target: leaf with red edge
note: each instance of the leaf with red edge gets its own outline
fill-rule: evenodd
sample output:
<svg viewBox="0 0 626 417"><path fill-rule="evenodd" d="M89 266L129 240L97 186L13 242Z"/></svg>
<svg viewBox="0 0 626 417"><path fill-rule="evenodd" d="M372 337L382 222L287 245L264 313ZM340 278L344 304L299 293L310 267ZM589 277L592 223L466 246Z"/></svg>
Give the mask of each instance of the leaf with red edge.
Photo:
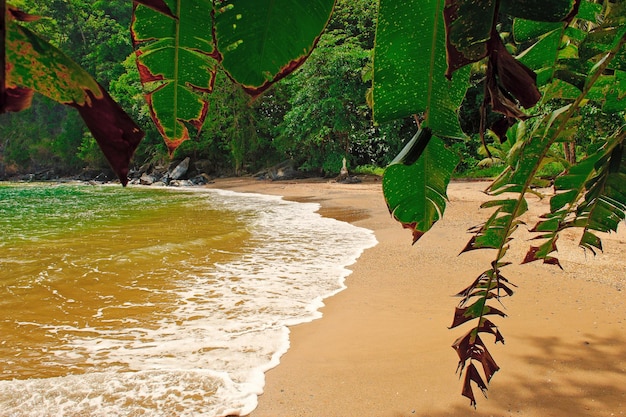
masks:
<svg viewBox="0 0 626 417"><path fill-rule="evenodd" d="M308 58L330 18L336 0L309 0L305 1L283 0L227 0L219 2L215 12L215 36L223 67L229 76L243 88L251 96L259 95L273 84L295 70Z"/></svg>
<svg viewBox="0 0 626 417"><path fill-rule="evenodd" d="M493 334L495 338L495 343L502 342L500 343L504 344L504 339L502 335L495 324L489 320L485 318L483 318L483 324L479 327L478 331L480 332Z"/></svg>
<svg viewBox="0 0 626 417"><path fill-rule="evenodd" d="M489 315L498 315L502 317L506 317L506 314L499 310L486 304L486 298L481 298L471 305L464 308L456 307L453 322L450 328L453 328L471 320Z"/></svg>
<svg viewBox="0 0 626 417"><path fill-rule="evenodd" d="M171 155L180 144L191 137L190 128L198 134L203 124L209 108L208 94L212 91L217 69L219 55L215 49L212 31L213 13L211 2L199 0L170 0L174 14L165 14L159 11L158 4L135 4L131 28L131 32L136 53L136 61L142 83L147 92L146 97L154 123L164 139Z"/></svg>
<svg viewBox="0 0 626 417"><path fill-rule="evenodd" d="M413 244L440 219L446 207L447 196L446 191L452 173L458 162L458 156L453 152L447 149L441 139L432 136L428 127L419 131L389 167L385 171L383 179L383 191L390 213L406 228L413 229Z"/></svg>
<svg viewBox="0 0 626 417"><path fill-rule="evenodd" d="M480 345L480 349L475 349L472 354L472 359L478 360L482 364L485 377L487 382L490 382L493 376L500 368L497 364L488 350L484 345Z"/></svg>
<svg viewBox="0 0 626 417"><path fill-rule="evenodd" d="M6 51L6 74L5 82L8 94L16 93L16 97L11 105L19 109L27 105L33 90L37 91L60 103L77 108L122 183L127 184L128 164L137 146L144 134L130 118L89 74L60 51L29 30L17 24L13 18L9 18L7 26Z"/></svg>

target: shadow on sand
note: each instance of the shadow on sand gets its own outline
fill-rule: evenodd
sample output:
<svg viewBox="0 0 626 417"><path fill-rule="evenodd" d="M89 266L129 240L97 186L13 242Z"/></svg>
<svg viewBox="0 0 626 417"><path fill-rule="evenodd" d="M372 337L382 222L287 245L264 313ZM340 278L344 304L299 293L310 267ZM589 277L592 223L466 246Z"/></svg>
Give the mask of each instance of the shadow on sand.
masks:
<svg viewBox="0 0 626 417"><path fill-rule="evenodd" d="M397 413L397 417L456 417L483 416L506 417L510 416L555 417L567 416L594 417L626 416L626 335L615 335L611 337L599 337L588 333L575 342L555 337L542 337L528 336L523 340L528 347L526 352L513 358L518 366L517 370L504 365L500 374L493 378L488 400L479 395L480 390L475 390L478 402L477 410L459 405L453 406L443 412L428 413L417 411L410 413Z"/></svg>

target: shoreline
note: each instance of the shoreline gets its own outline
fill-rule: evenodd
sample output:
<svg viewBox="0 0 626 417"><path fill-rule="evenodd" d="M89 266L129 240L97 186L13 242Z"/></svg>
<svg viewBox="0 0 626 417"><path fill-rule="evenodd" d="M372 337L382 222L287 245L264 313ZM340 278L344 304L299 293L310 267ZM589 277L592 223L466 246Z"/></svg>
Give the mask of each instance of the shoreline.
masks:
<svg viewBox="0 0 626 417"><path fill-rule="evenodd" d="M603 236L605 251L594 257L577 248L574 234L566 232L559 242L558 256L565 270L538 263L518 265L531 242L523 231L519 232L506 258L514 263L503 272L517 287L515 297L503 300L507 317L496 322L505 338L506 346L485 340L501 370L492 378L487 400L477 392L478 410L469 407L469 400L461 396L461 382L455 372L458 358L450 346L464 329L448 330L457 300L451 297L487 268L493 254L486 250L458 255L470 236L465 230L487 218L489 212L478 207L487 198L481 191L486 183L452 182L449 188L450 202L443 219L413 247L410 234L391 218L383 200L380 181L370 178L358 184L340 184L327 180L262 181L249 178L218 179L205 187L283 196L287 200L320 203L320 214L373 230L379 245L366 250L350 269L353 273L345 279L346 289L324 301L321 319L290 328L290 347L277 366L266 373L266 386L251 417L400 416L571 416L626 416L626 307L626 234L622 223L617 233ZM539 214L548 202L533 199L529 216Z"/></svg>

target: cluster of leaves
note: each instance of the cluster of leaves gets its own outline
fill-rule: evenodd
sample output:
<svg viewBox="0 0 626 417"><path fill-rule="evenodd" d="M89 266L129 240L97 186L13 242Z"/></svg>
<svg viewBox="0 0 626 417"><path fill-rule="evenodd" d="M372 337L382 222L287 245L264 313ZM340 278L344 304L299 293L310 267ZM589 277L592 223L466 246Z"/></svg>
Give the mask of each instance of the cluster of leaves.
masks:
<svg viewBox="0 0 626 417"><path fill-rule="evenodd" d="M506 169L487 190L492 195L505 197L487 202L482 207L495 209L490 218L470 231L474 235L462 252L487 248L497 250L489 268L458 294L462 299L455 311L452 328L471 322L471 328L452 345L459 357L459 371L465 374L462 393L475 405L473 383L485 393L488 383L499 368L480 335L491 334L497 343L505 340L490 317L506 315L492 304L513 294L512 285L502 274L501 269L509 264L504 258L515 230L522 224L519 217L529 209L524 195L545 184L536 174L550 161L554 144L572 142L582 107L592 105L621 119L621 123L584 158L556 180L550 210L533 229L541 243L530 248L523 262L542 261L549 264L560 264L554 254L559 233L570 226L584 228L580 245L593 251L602 248L598 232L615 231L626 214L626 157L624 153L624 117L626 88L623 81L626 16L623 3L606 2L602 5L579 0L539 1L496 1L480 3L458 0L420 2L417 13L407 15L397 6L382 2L377 35L374 88L374 115L378 118L397 117L413 113L423 113L421 130L385 174L383 185L390 212L406 227L412 229L415 243L442 215L446 204L446 188L455 163L439 138L459 135L453 115L461 99L453 94L467 85L467 68L471 63L482 62L486 65L481 113L481 136L489 128L490 134L509 144ZM391 48L403 37L410 40L401 46L430 57L429 65L422 63L423 73L407 70L416 66L417 54ZM499 32L511 19L515 44L506 46L502 39L507 35ZM426 27L424 39L414 33L414 27ZM422 104L414 91L429 93L421 95L431 101ZM487 126L492 111L503 115ZM399 79L407 81L394 89L392 83ZM518 51L516 59L509 50Z"/></svg>

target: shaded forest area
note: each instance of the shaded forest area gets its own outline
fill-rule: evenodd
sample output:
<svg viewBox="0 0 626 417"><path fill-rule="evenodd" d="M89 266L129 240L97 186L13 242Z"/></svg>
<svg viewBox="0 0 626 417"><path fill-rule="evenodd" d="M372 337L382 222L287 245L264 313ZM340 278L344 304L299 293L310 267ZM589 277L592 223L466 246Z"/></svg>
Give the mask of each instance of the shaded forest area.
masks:
<svg viewBox="0 0 626 417"><path fill-rule="evenodd" d="M372 76L372 56L377 2L373 0L339 0L329 24L312 55L300 69L253 101L223 74L219 74L211 98L209 115L199 136L185 142L174 154L175 162L190 156L192 168L210 175L233 175L252 174L287 160L293 161L294 168L313 175L333 176L339 172L345 156L351 171L370 172L387 165L416 131L416 119L408 118L378 125L373 123L371 109L367 102ZM99 81L147 133L135 155L132 168L136 172L168 167L171 163L162 139L151 121L149 111L143 97L129 34L132 2L61 0L23 0L12 2L22 10L43 16L40 20L30 23L35 31L66 52ZM0 178L21 178L51 179L70 176L95 177L108 170L108 165L95 141L74 109L56 103L38 94L27 112L0 114ZM508 151L506 142L492 141L491 158L486 158L478 137L479 107L483 100L483 68L476 64L473 77L474 86L469 89L460 114L462 127L469 137L466 141L450 140L448 145L462 156L462 162L457 168L457 176L491 176L498 173ZM602 132L603 114L588 106L589 117L584 117L579 132L581 138L592 138ZM545 176L557 175L567 164L566 155L572 159L571 149L556 149L553 163L545 167Z"/></svg>

